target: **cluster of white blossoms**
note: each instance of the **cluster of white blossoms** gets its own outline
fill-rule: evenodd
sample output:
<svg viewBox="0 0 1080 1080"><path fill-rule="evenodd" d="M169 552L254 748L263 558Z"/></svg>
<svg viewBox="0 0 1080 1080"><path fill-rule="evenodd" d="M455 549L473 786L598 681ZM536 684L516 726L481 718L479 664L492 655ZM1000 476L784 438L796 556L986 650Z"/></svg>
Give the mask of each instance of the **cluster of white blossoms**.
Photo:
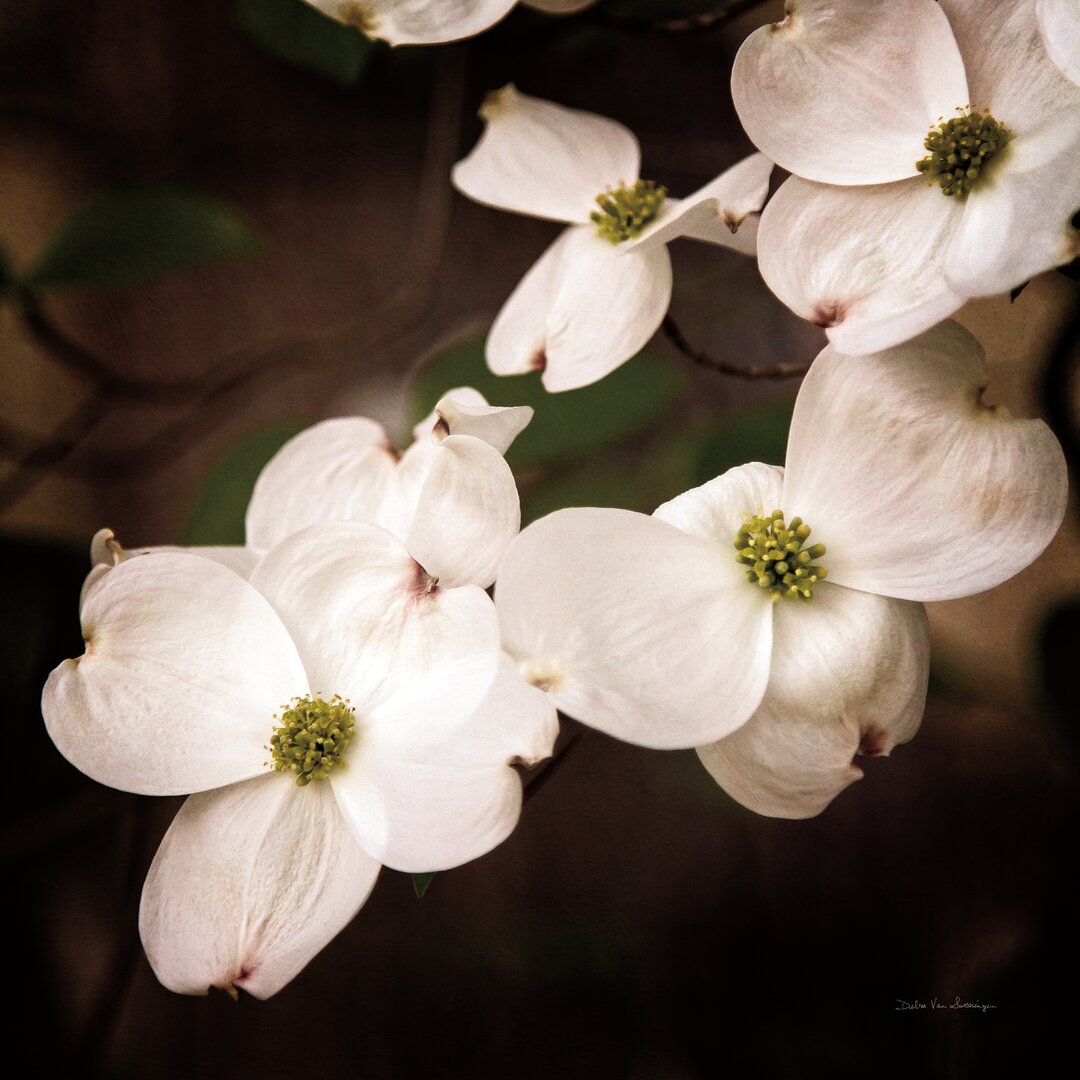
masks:
<svg viewBox="0 0 1080 1080"><path fill-rule="evenodd" d="M750 462L645 514L587 507L560 510L521 531L517 488L503 455L532 410L489 406L474 390L451 390L399 458L372 420L330 419L293 439L269 462L252 492L244 547L124 550L108 530L97 535L81 604L86 654L55 669L42 697L48 732L71 762L101 783L143 794L191 794L160 847L145 886L139 925L149 959L164 985L193 994L214 986L264 997L279 990L363 905L381 865L418 873L450 868L488 852L514 829L523 796L513 764L532 764L553 752L557 711L623 740L658 749L694 748L718 784L751 810L783 818L815 815L860 774L855 757L884 755L918 730L930 671L925 602L967 596L996 586L1035 561L1062 523L1068 491L1064 454L1046 424L986 403L981 344L947 317L968 297L1005 291L1078 253L1073 216L1080 207L1080 7L1060 0L789 0L784 21L751 33L734 62L733 100L757 152L681 201L641 174L638 142L622 124L502 88L484 101L482 139L453 169L453 185L478 203L568 224L510 296L487 337L487 361L497 374L537 371L552 392L596 382L639 351L664 319L673 286L667 242L685 236L757 256L765 281L794 311L828 329L829 340L798 392L784 467ZM311 4L390 43L444 41L480 32L508 13L510 0L373 0ZM793 174L768 198L774 160ZM534 0L545 11L586 5Z"/></svg>
<svg viewBox="0 0 1080 1080"><path fill-rule="evenodd" d="M485 854L509 834L519 817L522 785L511 764L531 765L550 755L558 727L552 701L524 681L500 647L496 611L484 589L520 522L516 485L501 454L531 417L531 410L490 408L474 390L452 391L416 430L416 442L398 459L378 424L358 417L324 421L287 443L262 471L248 509L246 547L123 551L109 532L96 536L81 611L86 652L54 670L43 692L43 712L50 735L69 761L100 783L146 795L190 794L162 843L144 886L139 927L147 954L161 982L179 992L204 993L210 986L266 997L280 989L349 921L366 900L382 864L411 873L447 869Z"/></svg>

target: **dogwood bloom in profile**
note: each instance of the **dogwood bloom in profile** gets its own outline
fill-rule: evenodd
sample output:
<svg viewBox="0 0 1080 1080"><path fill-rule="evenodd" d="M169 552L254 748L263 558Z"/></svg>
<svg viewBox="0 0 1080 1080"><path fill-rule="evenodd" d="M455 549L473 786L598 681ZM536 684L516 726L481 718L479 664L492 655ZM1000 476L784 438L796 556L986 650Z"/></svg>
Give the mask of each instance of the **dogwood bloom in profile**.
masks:
<svg viewBox="0 0 1080 1080"><path fill-rule="evenodd" d="M86 653L55 668L44 689L42 707L49 734L65 757L94 780L122 790L161 795L191 793L160 845L143 890L139 929L150 962L163 985L182 993L204 993L212 986L268 998L289 981L350 920L367 898L382 864L413 873L449 868L483 855L508 835L518 819L522 786L510 763L532 763L550 754L558 724L546 696L526 685L500 649L494 606L480 587L440 588L392 534L368 523L328 522L290 536L262 558L247 580L211 559L175 550L120 562L86 596L81 610Z"/></svg>
<svg viewBox="0 0 1080 1080"><path fill-rule="evenodd" d="M464 386L447 392L430 415L414 426L414 444L398 456L381 425L363 417L334 418L314 425L287 442L264 467L257 481L246 513L246 545L186 549L214 559L247 577L264 553L288 536L321 521L347 520L372 522L387 529L405 543L412 557L445 586L492 584L500 557L520 526L520 502L513 474L502 456L533 415L531 407L491 407L478 391ZM83 595L115 564L134 555L179 548L123 549L110 529L97 533L91 547L92 570Z"/></svg>
<svg viewBox="0 0 1080 1080"><path fill-rule="evenodd" d="M548 391L568 390L597 381L637 353L658 328L669 306L673 272L665 243L679 236L689 236L753 255L756 221L748 216L765 202L772 165L761 153L750 156L684 200L669 198L664 187L639 177L640 151L635 135L617 121L527 96L510 84L488 96L479 112L487 127L474 150L453 168L452 181L460 192L485 205L570 224L527 273L498 314L487 341L486 352L490 370L503 375L539 370Z"/></svg>
<svg viewBox="0 0 1080 1080"><path fill-rule="evenodd" d="M414 44L438 44L474 36L488 29L503 19L515 5L518 0L305 0L309 4L336 21L355 27L369 38L386 41L391 45ZM523 0L525 5L552 14L571 14L589 7L596 0Z"/></svg>
<svg viewBox="0 0 1080 1080"><path fill-rule="evenodd" d="M500 571L495 595L505 646L530 682L547 690L559 709L592 727L634 743L661 749L695 747L712 775L734 798L760 813L786 817L811 817L860 774L852 755L881 755L915 735L923 711L928 669L928 636L922 601L961 597L991 588L1025 568L1047 546L1063 518L1067 495L1065 461L1056 440L1043 421L1017 419L980 401L986 378L977 341L956 324L945 323L899 348L858 358L829 347L816 359L797 397L785 469L759 463L741 466L661 506L652 517L621 510L589 508L561 510L526 528L510 546Z"/></svg>
<svg viewBox="0 0 1080 1080"><path fill-rule="evenodd" d="M1035 0L789 0L784 21L752 32L735 58L731 89L740 120L756 145L794 175L782 185L761 216L758 265L767 284L794 312L828 330L830 340L849 354L873 352L910 338L957 310L967 298L1005 292L1043 271L1068 262L1080 251L1080 235L1070 222L1080 205L1080 90L1049 61L1040 39Z"/></svg>
<svg viewBox="0 0 1080 1080"><path fill-rule="evenodd" d="M1080 4L1075 0L1037 0L1036 9L1039 26L1044 45L1052 60L1074 84L1080 84Z"/></svg>

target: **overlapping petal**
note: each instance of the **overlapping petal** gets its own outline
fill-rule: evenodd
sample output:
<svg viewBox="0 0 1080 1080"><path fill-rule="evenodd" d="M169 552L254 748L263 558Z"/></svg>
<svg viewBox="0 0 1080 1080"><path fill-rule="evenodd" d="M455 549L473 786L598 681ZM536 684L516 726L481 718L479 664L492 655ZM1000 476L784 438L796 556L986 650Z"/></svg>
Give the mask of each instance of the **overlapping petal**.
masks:
<svg viewBox="0 0 1080 1080"><path fill-rule="evenodd" d="M990 173L974 197L966 198L959 226L949 245L945 261L946 276L953 289L964 295L990 295L1007 291L1049 268L1065 264L1080 254L1080 232L1071 225L1071 217L1080 206L1080 107L1059 111L1043 123L1015 138L1006 148L1002 167Z"/></svg>
<svg viewBox="0 0 1080 1080"><path fill-rule="evenodd" d="M915 175L915 162L923 156L923 139L940 116L949 116L969 101L964 65L943 12L934 0L788 0L784 22L759 28L746 39L736 56L732 76L732 95L740 120L755 145L781 166L807 179L840 185L884 183Z"/></svg>
<svg viewBox="0 0 1080 1080"><path fill-rule="evenodd" d="M914 736L922 718L929 670L929 636L923 606L823 583L817 586L811 606L781 602L775 608L770 684L754 717L732 734L697 751L703 763L720 785L738 801L757 813L784 818L803 818L819 814L830 801L862 773L853 762L854 754L881 755Z"/></svg>
<svg viewBox="0 0 1080 1080"><path fill-rule="evenodd" d="M542 369L544 386L550 391L568 390L595 382L638 353L659 326L670 302L672 279L670 257L664 247L620 254L617 247L598 237L592 227L578 226L565 230L524 277L501 310L489 334L486 350L489 367L499 375Z"/></svg>
<svg viewBox="0 0 1080 1080"><path fill-rule="evenodd" d="M445 587L475 584L485 588L494 581L500 559L520 527L520 506L515 477L499 451L483 440L470 436L452 435L443 440L420 492L415 514L404 541L411 555Z"/></svg>
<svg viewBox="0 0 1080 1080"><path fill-rule="evenodd" d="M748 587L731 550L682 532L658 519L620 510L584 508L559 511L529 526L512 543L500 569L495 598L504 644L530 681L547 689L558 707L585 724L630 742L657 748L691 747L719 738L744 722L758 705L766 685L771 641L771 607L758 591Z"/></svg>
<svg viewBox="0 0 1080 1080"><path fill-rule="evenodd" d="M595 198L609 188L632 183L639 178L640 152L635 136L623 125L605 117L559 105L521 93L511 83L487 96L480 112L486 126L483 135L469 155L454 166L451 177L456 188L470 198L485 205L563 222L586 223L595 207Z"/></svg>
<svg viewBox="0 0 1080 1080"><path fill-rule="evenodd" d="M545 694L524 682L507 656L489 652L436 668L409 684L361 720L357 746L346 768L333 777L334 792L363 849L396 869L415 872L447 869L482 855L500 843L514 829L521 808L521 782L510 763L532 764L550 755L558 728L555 708Z"/></svg>
<svg viewBox="0 0 1080 1080"><path fill-rule="evenodd" d="M44 689L42 708L49 734L65 757L93 779L113 787L146 794L184 794L216 787L260 774L266 759L265 745L281 703L308 690L307 675L285 627L261 595L240 577L214 561L191 554L170 552L132 559L111 569L86 596L82 614L86 653L55 668Z"/></svg>
<svg viewBox="0 0 1080 1080"><path fill-rule="evenodd" d="M1072 83L1080 85L1080 6L1073 0L1036 0L1036 12L1043 43L1050 57Z"/></svg>
<svg viewBox="0 0 1080 1080"><path fill-rule="evenodd" d="M1080 88L1068 81L1054 64L1047 63L1034 0L939 0L965 61L970 97L955 105L970 104L978 109L988 108L994 117L1015 133L1021 134L1040 124L1060 109L1080 108Z"/></svg>
<svg viewBox="0 0 1080 1080"><path fill-rule="evenodd" d="M378 527L358 522L331 522L297 533L269 553L255 569L250 582L269 600L287 628L306 667L313 691L348 698L359 716L394 694L401 686L431 668L463 656L498 651L498 631L493 608L487 595L475 585L453 590L437 588L398 539Z"/></svg>
<svg viewBox="0 0 1080 1080"><path fill-rule="evenodd" d="M392 45L413 44L437 44L473 36L487 29L502 19L514 5L517 0L306 0L310 4L337 21L356 27L369 37L385 41Z"/></svg>
<svg viewBox="0 0 1080 1080"><path fill-rule="evenodd" d="M756 153L744 159L685 199L667 199L657 217L636 236L621 243L618 248L620 252L666 243L680 236L689 236L745 252L745 238L735 240L740 227L750 214L761 209L767 197L773 164L764 154Z"/></svg>
<svg viewBox="0 0 1080 1080"><path fill-rule="evenodd" d="M370 521L386 525L383 512L395 493L395 457L382 426L366 418L352 417L327 420L310 427L289 441L276 453L259 475L246 513L247 546L263 553L287 537L319 521L346 520Z"/></svg>
<svg viewBox="0 0 1080 1080"><path fill-rule="evenodd" d="M470 388L461 388L444 395L437 404L434 413L436 420L426 433L440 442L453 435L468 435L482 440L504 455L514 440L532 419L533 409L528 406L505 407L488 405L482 395Z"/></svg>
<svg viewBox="0 0 1080 1080"><path fill-rule="evenodd" d="M945 272L948 245L965 209L920 177L891 184L849 188L818 184L792 176L780 188L763 211L758 237L759 270L771 290L798 315L828 330L829 339L839 348L856 355L890 347L926 330L959 308L964 298L948 285Z"/></svg>
<svg viewBox="0 0 1080 1080"><path fill-rule="evenodd" d="M971 595L999 584L1031 563L1049 543L1063 518L1067 496L1066 462L1055 437L1042 421L1011 418L1003 408L983 405L980 394L987 382L979 344L966 330L948 321L903 346L870 356L850 357L830 346L817 358L800 390L789 436L783 507L789 515L801 515L814 530L814 538L829 548L824 561L833 582L890 596L929 601Z"/></svg>
<svg viewBox="0 0 1080 1080"><path fill-rule="evenodd" d="M211 986L267 998L283 987L348 923L369 896L381 865L357 845L327 785L317 783L301 788L277 774L190 797L175 818L156 855L144 886L140 914L140 931L147 956L159 980L172 991L204 995Z"/></svg>

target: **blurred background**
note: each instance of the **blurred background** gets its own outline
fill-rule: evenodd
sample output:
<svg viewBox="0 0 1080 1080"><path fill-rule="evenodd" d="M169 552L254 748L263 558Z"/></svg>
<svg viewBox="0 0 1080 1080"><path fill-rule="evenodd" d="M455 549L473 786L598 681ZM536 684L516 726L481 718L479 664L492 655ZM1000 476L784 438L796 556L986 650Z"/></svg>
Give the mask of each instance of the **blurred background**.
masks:
<svg viewBox="0 0 1080 1080"><path fill-rule="evenodd" d="M476 206L451 190L447 174L482 131L475 113L485 93L513 80L525 92L621 119L642 141L644 174L683 196L752 151L731 108L728 81L733 53L752 27L781 15L782 3L738 4L743 14L694 33L664 22L714 7L708 0L612 0L565 19L518 8L492 31L460 45L389 50L327 20L296 0L191 0L180 6L117 0L0 0L0 584L3 690L20 757L0 795L14 1064L26 1074L129 1078L323 1073L366 1077L580 1077L675 1080L726 1075L1022 1076L1070 1045L1076 994L1077 657L1080 653L1080 536L1075 505L1053 547L1018 579L975 599L931 606L935 654L932 694L921 734L810 822L763 820L731 802L689 753L651 753L585 731L527 804L519 831L490 857L436 877L420 901L408 876L386 870L360 917L272 1001L179 998L157 984L137 940L140 883L179 800L141 798L97 787L60 759L40 723L40 686L59 660L82 653L76 606L91 534L107 525L127 544L243 542L243 510L258 470L285 439L321 417L356 413L380 419L400 444L447 387L472 383L500 404L534 404L538 416L510 452L528 521L562 505L615 505L644 510L747 459L781 463L796 381L730 378L688 358L663 334L616 374L586 390L548 397L534 376L496 380L482 366L483 337L500 305L560 227ZM1022 415L1048 415L1073 455L1080 395L1064 324L1077 305L1077 282L1057 272L1032 281L1018 297L973 302L958 316L986 345L992 382L986 396ZM729 364L809 363L825 339L770 297L751 261L717 248L677 241L672 315L692 347ZM991 1010L897 1010L930 1001L990 1004Z"/></svg>

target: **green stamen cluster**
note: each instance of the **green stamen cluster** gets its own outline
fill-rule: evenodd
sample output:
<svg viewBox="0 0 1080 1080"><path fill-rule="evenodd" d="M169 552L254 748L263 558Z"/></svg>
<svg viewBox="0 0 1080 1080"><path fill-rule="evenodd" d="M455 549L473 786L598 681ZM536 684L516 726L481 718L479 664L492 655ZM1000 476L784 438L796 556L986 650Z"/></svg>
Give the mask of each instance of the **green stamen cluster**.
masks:
<svg viewBox="0 0 1080 1080"><path fill-rule="evenodd" d="M754 516L747 518L734 539L734 546L738 551L737 561L749 567L746 573L747 580L767 591L772 602L797 598L805 602L813 601L813 585L827 577L826 569L813 563L827 552L824 545L816 544L804 550L803 546L812 531L798 516L786 525L782 510L775 510L768 517Z"/></svg>
<svg viewBox="0 0 1080 1080"><path fill-rule="evenodd" d="M991 159L1010 139L1010 132L987 112L973 112L942 122L929 132L923 146L931 153L916 163L916 168L937 182L946 196L966 196L978 180L981 173Z"/></svg>
<svg viewBox="0 0 1080 1080"><path fill-rule="evenodd" d="M590 213L590 220L597 225L599 235L614 245L639 234L647 224L656 217L666 198L667 190L654 182L639 179L632 185L609 189L595 198L600 210Z"/></svg>
<svg viewBox="0 0 1080 1080"><path fill-rule="evenodd" d="M342 757L355 732L355 715L348 701L336 695L328 702L317 698L295 698L275 720L279 722L270 741L269 747L274 759L271 767L276 771L294 771L297 775L297 785L305 786L314 780L325 780L333 767L343 767Z"/></svg>

